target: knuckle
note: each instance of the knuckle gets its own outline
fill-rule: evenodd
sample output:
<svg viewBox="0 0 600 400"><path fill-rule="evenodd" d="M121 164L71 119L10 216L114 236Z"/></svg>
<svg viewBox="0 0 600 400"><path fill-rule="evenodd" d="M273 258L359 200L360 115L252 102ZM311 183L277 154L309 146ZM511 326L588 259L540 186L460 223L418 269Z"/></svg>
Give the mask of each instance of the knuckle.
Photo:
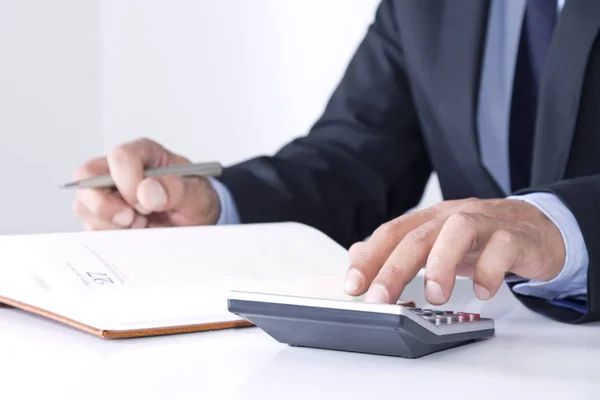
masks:
<svg viewBox="0 0 600 400"><path fill-rule="evenodd" d="M406 235L404 240L407 244L412 245L419 246L424 244L428 242L429 234L429 230L424 227L420 227L410 232Z"/></svg>
<svg viewBox="0 0 600 400"><path fill-rule="evenodd" d="M456 234L459 234L463 236L471 242L470 249L478 248L480 244L478 239L477 228L476 224L477 224L476 218L473 214L460 211L457 212L452 214L448 219L446 223L452 229L450 230Z"/></svg>
<svg viewBox="0 0 600 400"><path fill-rule="evenodd" d="M514 246L517 244L517 240L514 234L511 232L507 230L501 229L503 230L499 230L494 233L494 241L495 241L500 245L504 247L509 247Z"/></svg>
<svg viewBox="0 0 600 400"><path fill-rule="evenodd" d="M405 281L404 280L404 271L401 267L396 264L388 264L382 269L384 269L386 278L386 281L401 282Z"/></svg>
<svg viewBox="0 0 600 400"><path fill-rule="evenodd" d="M109 152L107 157L108 159L118 163L125 162L135 157L135 152L131 146L123 145L124 146L119 146L113 149Z"/></svg>
<svg viewBox="0 0 600 400"><path fill-rule="evenodd" d="M387 264L382 270L381 284L386 285L400 286L404 287L409 283L410 279L407 278L406 270L401 267L397 264Z"/></svg>
<svg viewBox="0 0 600 400"><path fill-rule="evenodd" d="M380 235L386 237L390 236L394 236L397 229L397 225L395 221L391 220L381 225L377 228L375 233L379 236Z"/></svg>
<svg viewBox="0 0 600 400"><path fill-rule="evenodd" d="M373 264L373 259L370 253L364 249L360 250L355 250L355 251L351 253L351 260L354 264L358 264L358 266L368 266Z"/></svg>
<svg viewBox="0 0 600 400"><path fill-rule="evenodd" d="M447 223L450 224L460 230L467 230L469 231L473 229L474 225L474 217L470 214L466 212L462 211L457 211L449 216Z"/></svg>
<svg viewBox="0 0 600 400"><path fill-rule="evenodd" d="M163 150L165 149L155 141L146 137L141 137L130 143L130 147L136 149L136 151L151 153L156 153L157 149ZM160 150L158 153L162 153Z"/></svg>
<svg viewBox="0 0 600 400"><path fill-rule="evenodd" d="M470 211L477 211L481 209L483 205L483 203L480 199L471 197L473 198L468 198L463 200L460 206L458 206L456 210L465 212Z"/></svg>

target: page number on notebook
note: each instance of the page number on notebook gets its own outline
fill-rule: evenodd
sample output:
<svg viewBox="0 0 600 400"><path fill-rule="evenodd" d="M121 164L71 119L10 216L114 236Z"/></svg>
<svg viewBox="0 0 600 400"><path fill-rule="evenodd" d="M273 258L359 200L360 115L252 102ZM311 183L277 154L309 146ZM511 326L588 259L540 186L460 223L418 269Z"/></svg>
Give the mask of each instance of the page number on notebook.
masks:
<svg viewBox="0 0 600 400"><path fill-rule="evenodd" d="M87 272L86 274L90 277L93 283L101 285L109 284L113 284L115 283L106 273L94 272Z"/></svg>

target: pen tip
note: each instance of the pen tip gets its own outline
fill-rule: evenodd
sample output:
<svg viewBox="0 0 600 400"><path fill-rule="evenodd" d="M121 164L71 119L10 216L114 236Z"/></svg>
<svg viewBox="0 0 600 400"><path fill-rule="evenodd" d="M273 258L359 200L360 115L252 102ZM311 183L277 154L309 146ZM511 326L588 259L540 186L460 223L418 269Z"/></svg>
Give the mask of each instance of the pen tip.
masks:
<svg viewBox="0 0 600 400"><path fill-rule="evenodd" d="M74 182L69 182L71 183L66 183L59 186L60 189L72 188L76 186L76 183Z"/></svg>

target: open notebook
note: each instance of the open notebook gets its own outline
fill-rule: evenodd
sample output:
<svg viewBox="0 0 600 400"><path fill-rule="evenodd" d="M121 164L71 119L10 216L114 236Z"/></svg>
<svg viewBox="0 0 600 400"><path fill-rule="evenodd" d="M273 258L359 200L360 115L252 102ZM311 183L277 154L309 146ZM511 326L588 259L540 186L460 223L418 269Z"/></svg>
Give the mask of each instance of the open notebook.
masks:
<svg viewBox="0 0 600 400"><path fill-rule="evenodd" d="M124 338L240 327L251 325L227 311L227 292L233 290L360 301L343 293L343 280L348 264L347 251L321 232L298 223L261 224L131 230L4 236L0 236L0 302L50 318L104 338Z"/></svg>

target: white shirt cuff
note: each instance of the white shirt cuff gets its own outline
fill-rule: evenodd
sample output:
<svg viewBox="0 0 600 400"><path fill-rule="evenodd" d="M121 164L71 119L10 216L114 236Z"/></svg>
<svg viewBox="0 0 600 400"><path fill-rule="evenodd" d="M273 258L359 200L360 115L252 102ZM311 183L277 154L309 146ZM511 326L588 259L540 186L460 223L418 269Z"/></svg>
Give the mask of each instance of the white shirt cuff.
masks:
<svg viewBox="0 0 600 400"><path fill-rule="evenodd" d="M549 281L541 281L529 280L514 286L513 290L519 294L543 298L549 300L571 298L580 298L587 295L587 274L589 258L584 239L578 224L572 213L559 198L550 193L537 192L524 195L512 196L507 198L524 201L536 207L556 225L562 236L564 243L566 255L565 263L559 275Z"/></svg>
<svg viewBox="0 0 600 400"><path fill-rule="evenodd" d="M221 211L220 215L215 225L234 224L240 224L240 219L236 205L232 195L228 188L221 182L213 177L208 177L209 181L217 193L220 201L220 205Z"/></svg>

